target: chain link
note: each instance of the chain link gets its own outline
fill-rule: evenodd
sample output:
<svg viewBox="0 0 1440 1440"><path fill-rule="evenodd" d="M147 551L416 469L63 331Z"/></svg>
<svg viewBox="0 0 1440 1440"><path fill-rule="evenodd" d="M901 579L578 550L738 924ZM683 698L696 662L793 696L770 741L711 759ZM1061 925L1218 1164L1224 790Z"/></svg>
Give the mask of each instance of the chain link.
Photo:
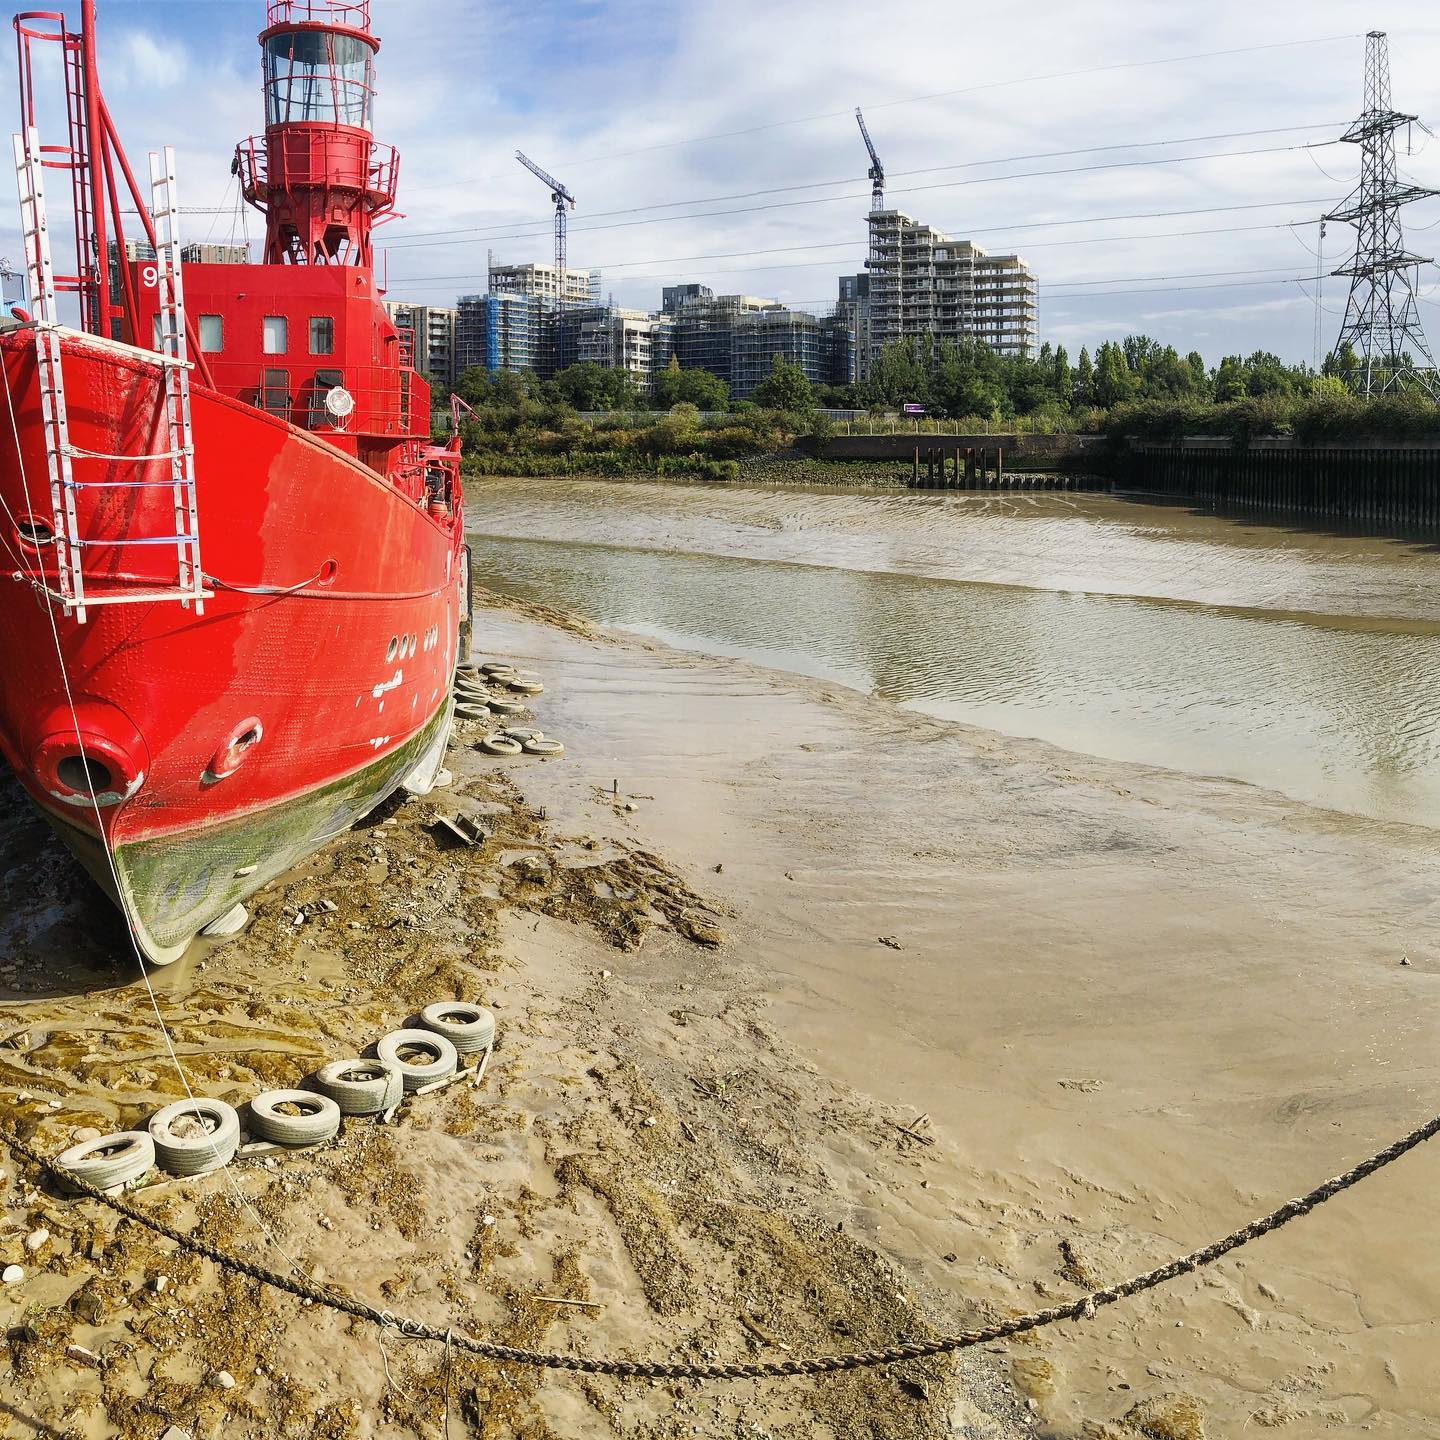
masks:
<svg viewBox="0 0 1440 1440"><path fill-rule="evenodd" d="M485 1360L625 1378L714 1380L757 1379L827 1374L927 1358L1002 1340L1062 1321L1092 1319L1099 1308L1152 1289L1198 1269L1304 1215L1440 1133L1439 1114L1359 1164L1220 1239L1115 1286L1097 1290L1075 1301L1011 1318L984 1327L854 1353L749 1363L655 1363L529 1350L474 1339L451 1327L430 1325L377 1308L342 1291L279 1274L190 1235L59 1168L18 1137L0 1129L0 1142L56 1180L215 1264L292 1295L414 1338L445 1344Z"/></svg>

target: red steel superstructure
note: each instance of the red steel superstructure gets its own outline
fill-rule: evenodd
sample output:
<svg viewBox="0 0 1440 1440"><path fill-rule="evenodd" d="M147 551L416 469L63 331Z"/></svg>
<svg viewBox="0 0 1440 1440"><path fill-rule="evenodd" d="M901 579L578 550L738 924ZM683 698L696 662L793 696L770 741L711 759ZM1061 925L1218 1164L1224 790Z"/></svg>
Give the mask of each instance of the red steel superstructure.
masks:
<svg viewBox="0 0 1440 1440"><path fill-rule="evenodd" d="M262 34L266 131L236 149L242 194L267 217L261 263L180 263L173 155L151 154L148 199L122 149L97 79L92 0L85 0L78 33L56 12L18 16L22 132L15 141L31 305L0 319L6 413L0 415L0 537L7 574L0 583L0 749L36 803L122 908L147 959L174 960L204 926L238 920L243 899L402 785L424 791L437 775L449 730L451 677L470 628L458 440L432 445L430 389L412 366L408 338L386 316L372 268L371 228L393 210L399 159L370 134L377 40L369 31L368 0L271 0ZM57 45L67 82L65 143L39 143L33 50ZM74 272L55 269L44 191L58 178L74 209ZM138 211L140 232L127 247L123 224Z"/></svg>

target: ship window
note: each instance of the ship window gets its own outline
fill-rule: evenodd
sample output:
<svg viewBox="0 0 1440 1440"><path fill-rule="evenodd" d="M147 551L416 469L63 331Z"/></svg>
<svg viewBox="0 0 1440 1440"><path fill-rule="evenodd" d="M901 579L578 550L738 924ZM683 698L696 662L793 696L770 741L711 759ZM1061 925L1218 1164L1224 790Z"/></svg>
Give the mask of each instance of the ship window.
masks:
<svg viewBox="0 0 1440 1440"><path fill-rule="evenodd" d="M373 89L373 51L368 44L354 36L309 30L273 34L265 43L267 125L304 121L332 122L370 128L370 99Z"/></svg>
<svg viewBox="0 0 1440 1440"><path fill-rule="evenodd" d="M223 348L223 317L216 314L200 314L198 318L198 337L200 350L207 353L220 353Z"/></svg>
<svg viewBox="0 0 1440 1440"><path fill-rule="evenodd" d="M273 415L288 418L291 400L289 392L289 374L288 370L267 368L262 371L262 382L260 390L260 407Z"/></svg>
<svg viewBox="0 0 1440 1440"><path fill-rule="evenodd" d="M263 320L263 354L286 354L288 346L288 325L287 318L283 316L265 316Z"/></svg>
<svg viewBox="0 0 1440 1440"><path fill-rule="evenodd" d="M332 317L311 316L309 323L309 346L311 355L329 355L334 353L334 321Z"/></svg>
<svg viewBox="0 0 1440 1440"><path fill-rule="evenodd" d="M335 426L335 417L331 416L326 407L325 400L330 390L343 385L343 376L340 370L316 370L314 380L314 386L311 398L308 424L309 428L331 427Z"/></svg>

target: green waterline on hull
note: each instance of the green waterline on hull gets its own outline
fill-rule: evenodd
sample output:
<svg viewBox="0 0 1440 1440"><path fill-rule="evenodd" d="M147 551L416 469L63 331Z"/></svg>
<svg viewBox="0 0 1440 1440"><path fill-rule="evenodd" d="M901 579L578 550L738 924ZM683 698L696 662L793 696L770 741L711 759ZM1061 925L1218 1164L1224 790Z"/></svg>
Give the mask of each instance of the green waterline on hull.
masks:
<svg viewBox="0 0 1440 1440"><path fill-rule="evenodd" d="M186 943L206 925L240 903L360 819L401 786L425 756L448 733L448 702L422 731L383 758L315 790L235 818L153 839L119 845L114 861L143 945L160 951ZM119 902L104 853L95 837L46 812L57 832L102 888Z"/></svg>

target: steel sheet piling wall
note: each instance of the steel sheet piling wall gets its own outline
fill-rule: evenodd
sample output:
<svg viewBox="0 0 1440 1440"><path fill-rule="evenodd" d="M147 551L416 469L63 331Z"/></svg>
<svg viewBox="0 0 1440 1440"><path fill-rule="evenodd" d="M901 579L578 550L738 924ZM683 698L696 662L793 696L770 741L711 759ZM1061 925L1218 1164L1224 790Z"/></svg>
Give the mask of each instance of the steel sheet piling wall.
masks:
<svg viewBox="0 0 1440 1440"><path fill-rule="evenodd" d="M1349 524L1413 530L1440 530L1440 446L1307 446L1268 444L1236 449L1224 444L1160 444L1132 441L1120 462L1117 486L1127 491L1209 503L1228 509L1329 519Z"/></svg>

